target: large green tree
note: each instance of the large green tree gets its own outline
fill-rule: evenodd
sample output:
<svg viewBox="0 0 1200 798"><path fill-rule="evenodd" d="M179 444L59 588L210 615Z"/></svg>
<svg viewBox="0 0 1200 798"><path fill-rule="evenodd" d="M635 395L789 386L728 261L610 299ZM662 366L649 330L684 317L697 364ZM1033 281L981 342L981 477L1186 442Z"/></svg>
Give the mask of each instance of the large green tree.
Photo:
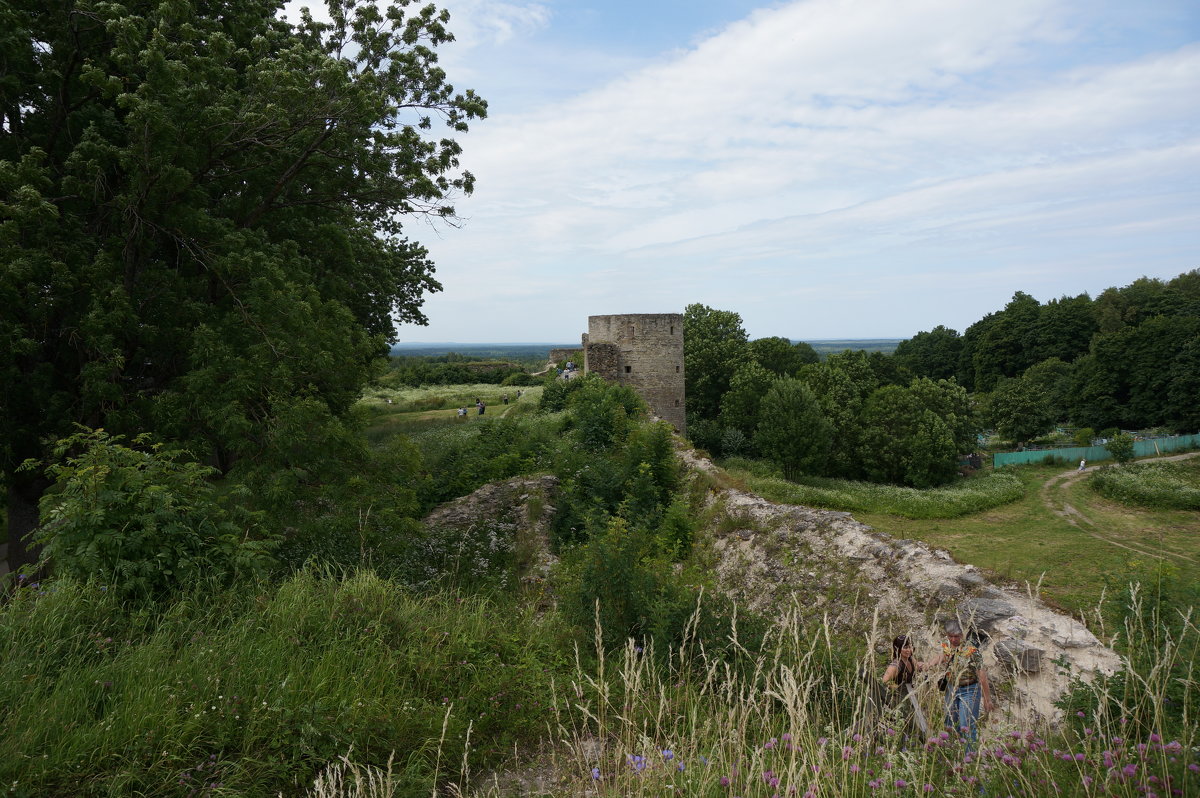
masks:
<svg viewBox="0 0 1200 798"><path fill-rule="evenodd" d="M820 403L811 389L803 382L794 378L783 378L775 382L762 401L758 426L754 439L756 446L763 455L779 465L790 479L802 473L821 475L824 471L833 440L833 428L822 412Z"/></svg>
<svg viewBox="0 0 1200 798"><path fill-rule="evenodd" d="M747 334L743 327L740 315L734 312L717 310L696 302L686 307L684 317L684 350L686 385L686 406L689 428L695 420L716 419L720 411L721 398L728 390L733 375L742 364L751 358Z"/></svg>
<svg viewBox="0 0 1200 798"><path fill-rule="evenodd" d="M780 376L796 376L805 365L816 363L820 361L819 355L811 345L805 342L792 343L789 339L781 337L766 337L751 341L749 345L754 359L765 368Z"/></svg>
<svg viewBox="0 0 1200 798"><path fill-rule="evenodd" d="M722 396L719 420L723 430L738 429L746 439L751 439L758 425L760 405L765 396L779 376L753 360L741 365L731 378L729 390Z"/></svg>
<svg viewBox="0 0 1200 798"><path fill-rule="evenodd" d="M959 451L955 438L954 422L939 413L936 406L929 406L931 391L888 385L880 388L871 395L862 411L861 456L866 473L872 480L923 488L945 483L955 476Z"/></svg>
<svg viewBox="0 0 1200 798"><path fill-rule="evenodd" d="M988 420L1002 440L1013 442L1027 442L1052 430L1058 416L1043 386L1031 379L1023 378L1003 379L988 398L987 405Z"/></svg>
<svg viewBox="0 0 1200 798"><path fill-rule="evenodd" d="M962 347L962 339L957 331L939 325L928 331L919 332L910 339L900 342L897 347L894 356L899 365L907 369L915 376L936 379L946 379L955 376Z"/></svg>
<svg viewBox="0 0 1200 798"><path fill-rule="evenodd" d="M453 216L452 196L471 190L473 177L459 167L460 144L431 130L437 119L459 133L487 107L473 92L456 93L437 64L436 47L450 39L447 13L397 0L380 9L373 1L330 0L330 25L304 14L294 25L280 18L281 0L16 0L0 7L0 116L0 306L0 467L9 491L9 557L14 566L28 559L21 538L33 526L45 479L13 468L80 422L118 432L154 431L225 470L269 465L304 480L306 458L337 431L398 321L422 322L421 295L439 288L424 250L404 236L404 218L413 214Z"/></svg>

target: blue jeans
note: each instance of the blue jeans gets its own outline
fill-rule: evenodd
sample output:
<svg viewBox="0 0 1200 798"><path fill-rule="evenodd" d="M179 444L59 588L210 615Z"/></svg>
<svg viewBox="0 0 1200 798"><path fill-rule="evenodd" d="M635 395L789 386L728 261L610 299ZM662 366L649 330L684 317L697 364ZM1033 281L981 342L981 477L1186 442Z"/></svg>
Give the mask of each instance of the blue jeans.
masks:
<svg viewBox="0 0 1200 798"><path fill-rule="evenodd" d="M977 739L977 726L981 708L981 688L978 682L970 685L948 688L946 694L946 727L966 740L966 751L974 750Z"/></svg>

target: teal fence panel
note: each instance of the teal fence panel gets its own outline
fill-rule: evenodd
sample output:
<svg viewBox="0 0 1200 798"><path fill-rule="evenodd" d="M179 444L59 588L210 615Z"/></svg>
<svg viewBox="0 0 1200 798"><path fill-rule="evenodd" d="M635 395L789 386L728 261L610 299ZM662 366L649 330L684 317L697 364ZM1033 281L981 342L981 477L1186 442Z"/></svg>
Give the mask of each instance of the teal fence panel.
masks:
<svg viewBox="0 0 1200 798"><path fill-rule="evenodd" d="M1110 460L1112 456L1104 446L1089 446L1087 447L1071 447L1013 452L999 452L993 454L993 468L999 468L1007 466L1035 463L1048 463L1077 464L1080 459L1086 459L1088 462ZM1134 457L1148 457L1175 451L1200 448L1200 434L1192 434L1134 441Z"/></svg>

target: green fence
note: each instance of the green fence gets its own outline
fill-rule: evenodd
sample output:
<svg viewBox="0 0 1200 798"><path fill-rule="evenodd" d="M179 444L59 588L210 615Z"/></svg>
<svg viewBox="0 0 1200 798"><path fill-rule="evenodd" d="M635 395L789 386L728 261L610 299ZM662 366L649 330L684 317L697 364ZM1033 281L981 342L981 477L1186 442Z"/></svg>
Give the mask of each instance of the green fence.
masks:
<svg viewBox="0 0 1200 798"><path fill-rule="evenodd" d="M1014 465L1048 462L1059 462L1072 465L1082 459L1092 462L1111 459L1111 455L1104 446L1088 446L1009 452L999 452L992 455L993 467L998 468ZM1134 444L1134 457L1148 457L1175 451L1200 448L1200 434L1186 435L1138 440Z"/></svg>

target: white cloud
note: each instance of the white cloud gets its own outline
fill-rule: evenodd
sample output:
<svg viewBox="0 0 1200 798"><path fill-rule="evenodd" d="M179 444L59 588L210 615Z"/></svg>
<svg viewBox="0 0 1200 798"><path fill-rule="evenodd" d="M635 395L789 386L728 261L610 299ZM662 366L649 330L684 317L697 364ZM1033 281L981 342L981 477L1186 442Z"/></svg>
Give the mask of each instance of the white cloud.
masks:
<svg viewBox="0 0 1200 798"><path fill-rule="evenodd" d="M953 274L958 307L979 316L1004 304L985 288L1078 279L1084 262L1103 263L1099 276L1114 276L1122 256L1136 272L1177 269L1200 241L1193 219L1200 215L1200 112L1190 98L1200 96L1200 46L1195 43L1097 62L1076 44L1094 41L1106 24L1102 9L1077 9L1057 0L1019 0L990 4L942 0L808 0L761 10L694 45L561 102L495 113L464 138L464 162L479 178L476 195L458 204L470 222L430 245L441 270L480 286L497 266L504 282L521 282L530 333L569 315L564 309L545 310L573 280L582 300L655 310L711 299L724 308L744 299L759 318L850 325L858 320L828 311L839 302L880 296L871 319L909 333L921 325L894 310L907 273L915 286ZM469 325L491 312L482 295L466 316L435 318L435 325ZM554 23L531 12L512 31ZM927 295L910 300L914 312L931 310ZM484 14L477 29L502 36ZM826 301L814 297L805 280L818 281ZM577 305L575 319L604 310ZM844 285L847 274L859 281L852 298ZM813 303L803 315L782 303ZM1161 260L1148 265L1137 254L1151 251Z"/></svg>

